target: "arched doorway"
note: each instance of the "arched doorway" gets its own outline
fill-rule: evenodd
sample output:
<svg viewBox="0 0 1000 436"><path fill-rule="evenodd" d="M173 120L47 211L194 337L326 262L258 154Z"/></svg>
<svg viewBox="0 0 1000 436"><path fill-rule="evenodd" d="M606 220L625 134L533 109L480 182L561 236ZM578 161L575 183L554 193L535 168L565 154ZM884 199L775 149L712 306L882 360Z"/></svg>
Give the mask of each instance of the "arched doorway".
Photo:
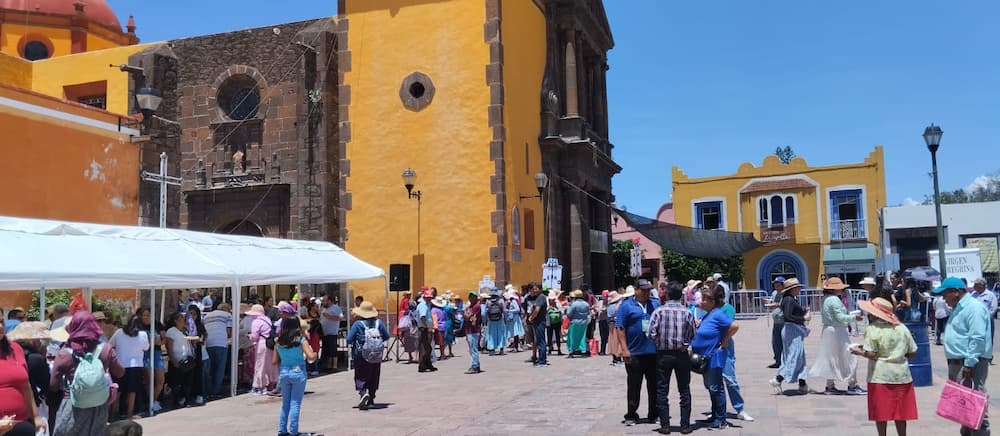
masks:
<svg viewBox="0 0 1000 436"><path fill-rule="evenodd" d="M787 279L794 277L804 284L807 283L808 274L805 262L799 255L791 251L785 250L776 250L769 253L762 258L758 266L757 271L759 289L767 290L771 288L771 283L775 278L780 276Z"/></svg>
<svg viewBox="0 0 1000 436"><path fill-rule="evenodd" d="M251 221L245 220L237 220L220 227L216 232L222 234L243 235L264 237L265 233L262 227Z"/></svg>

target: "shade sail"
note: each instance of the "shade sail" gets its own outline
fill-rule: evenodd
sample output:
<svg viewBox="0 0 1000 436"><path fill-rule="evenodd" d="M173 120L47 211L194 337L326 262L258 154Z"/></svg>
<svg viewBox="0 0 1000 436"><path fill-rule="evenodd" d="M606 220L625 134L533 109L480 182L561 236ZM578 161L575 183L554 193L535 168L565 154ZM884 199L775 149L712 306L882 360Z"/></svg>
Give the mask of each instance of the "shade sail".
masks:
<svg viewBox="0 0 1000 436"><path fill-rule="evenodd" d="M20 218L0 216L0 289L77 288L186 288L231 286L237 280L243 285L306 283L338 283L384 276L382 270L358 259L332 243L216 234L172 229L94 224Z"/></svg>
<svg viewBox="0 0 1000 436"><path fill-rule="evenodd" d="M629 226L664 249L692 256L707 258L716 258L732 256L741 254L763 245L752 233L698 229L660 221L627 212L623 210L614 209L615 213L624 219Z"/></svg>

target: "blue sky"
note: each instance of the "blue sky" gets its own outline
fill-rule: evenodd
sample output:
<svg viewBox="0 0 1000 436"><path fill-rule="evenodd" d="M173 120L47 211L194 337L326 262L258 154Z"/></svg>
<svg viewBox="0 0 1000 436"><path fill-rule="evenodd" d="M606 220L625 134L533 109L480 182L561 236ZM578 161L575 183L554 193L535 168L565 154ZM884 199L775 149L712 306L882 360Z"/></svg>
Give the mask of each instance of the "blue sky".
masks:
<svg viewBox="0 0 1000 436"><path fill-rule="evenodd" d="M1000 2L933 2L921 0L882 0L875 2L608 0L604 1L617 45L609 54L608 97L614 157L625 169L613 181L618 204L640 214L652 215L662 203L669 200L671 167L677 165L692 177L728 174L746 160L758 164L778 146L789 145L813 166L861 161L876 145L883 145L886 153L888 202L897 205L932 193L929 156L920 134L931 121L945 130L938 159L942 190L963 188L982 175L1000 172L1000 66L995 47L1000 38ZM253 2L228 0L153 2L134 0L108 0L124 22L128 14L135 14L139 35L145 42L221 32L335 14L336 1L300 0Z"/></svg>

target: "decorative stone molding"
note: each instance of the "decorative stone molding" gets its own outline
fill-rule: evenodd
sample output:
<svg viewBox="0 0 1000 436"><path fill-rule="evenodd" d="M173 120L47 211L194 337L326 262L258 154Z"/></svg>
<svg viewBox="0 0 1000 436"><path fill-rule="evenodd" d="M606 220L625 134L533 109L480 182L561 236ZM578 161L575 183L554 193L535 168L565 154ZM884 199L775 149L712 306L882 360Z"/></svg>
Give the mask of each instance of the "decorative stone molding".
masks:
<svg viewBox="0 0 1000 436"><path fill-rule="evenodd" d="M421 72L414 72L404 78L400 87L399 94L404 106L411 111L419 111L429 106L433 99L436 90L430 77Z"/></svg>
<svg viewBox="0 0 1000 436"><path fill-rule="evenodd" d="M486 18L484 25L484 40L489 45L490 59L485 69L486 82L490 89L490 104L487 109L487 119L493 133L491 140L488 144L489 155L496 167L490 179L491 193L495 195L495 208L491 213L491 229L496 236L497 245L489 249L490 260L495 264L495 283L502 288L510 279L510 259L507 255L508 237L506 222L507 205L505 184L506 170L504 151L506 132L503 114L504 95L503 72L503 47L501 37L502 0L485 0Z"/></svg>
<svg viewBox="0 0 1000 436"><path fill-rule="evenodd" d="M218 95L219 90L231 77L241 75L247 76L256 82L260 96L260 106L264 108L270 98L269 89L265 77L255 67L244 65L231 65L218 75L212 84L208 92L208 103L212 116L211 120L212 124L229 121L227 115L216 100ZM264 111L258 110L254 118L263 118Z"/></svg>

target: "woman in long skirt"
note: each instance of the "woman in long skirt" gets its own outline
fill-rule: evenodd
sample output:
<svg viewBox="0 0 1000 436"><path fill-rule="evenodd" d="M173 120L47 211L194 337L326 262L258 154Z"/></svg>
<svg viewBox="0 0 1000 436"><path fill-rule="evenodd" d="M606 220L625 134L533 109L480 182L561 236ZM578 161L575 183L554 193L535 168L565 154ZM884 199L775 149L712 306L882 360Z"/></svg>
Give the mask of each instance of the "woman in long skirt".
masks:
<svg viewBox="0 0 1000 436"><path fill-rule="evenodd" d="M365 410L374 405L374 398L379 387L382 359L378 358L375 362L370 362L363 356L362 349L366 341L365 331L370 328L377 328L383 341L389 340L389 334L387 328L378 318L378 312L370 301L365 301L351 311L358 318L349 330L347 341L352 347L352 355L355 369L354 376L355 387L359 394L360 400L357 407L361 410Z"/></svg>
<svg viewBox="0 0 1000 436"><path fill-rule="evenodd" d="M782 332L783 348L781 365L775 378L768 381L777 393L781 393L781 383L786 381L790 383L797 381L799 394L807 394L809 390L806 380L807 376L804 340L809 332L805 325L811 318L811 314L800 306L798 299L802 286L795 277L785 281L785 290L781 302L781 306L785 322Z"/></svg>
<svg viewBox="0 0 1000 436"><path fill-rule="evenodd" d="M867 392L859 386L856 379L857 359L849 350L850 343L848 326L851 322L862 319L860 315L855 316L849 314L840 297L843 292L848 286L836 277L832 277L823 284L825 297L823 301L821 313L823 322L823 329L820 348L815 361L810 370L810 376L826 379L825 394L842 394L846 392L836 388L835 383L838 379L848 383L847 394L856 395L862 395Z"/></svg>
<svg viewBox="0 0 1000 436"><path fill-rule="evenodd" d="M487 313L486 319L487 325L487 347L490 351L490 355L498 354L502 355L508 339L506 330L506 326L503 318L504 302L497 289L496 292L490 294L490 299L485 305ZM490 307L495 304L501 306L501 315L499 320L493 320L489 319Z"/></svg>
<svg viewBox="0 0 1000 436"><path fill-rule="evenodd" d="M521 316L522 315L520 303L517 295L513 288L510 288L505 296L507 300L505 315L505 328L508 338L513 340L511 344L512 351L519 351L519 345L521 345L521 339L524 335L524 328Z"/></svg>

